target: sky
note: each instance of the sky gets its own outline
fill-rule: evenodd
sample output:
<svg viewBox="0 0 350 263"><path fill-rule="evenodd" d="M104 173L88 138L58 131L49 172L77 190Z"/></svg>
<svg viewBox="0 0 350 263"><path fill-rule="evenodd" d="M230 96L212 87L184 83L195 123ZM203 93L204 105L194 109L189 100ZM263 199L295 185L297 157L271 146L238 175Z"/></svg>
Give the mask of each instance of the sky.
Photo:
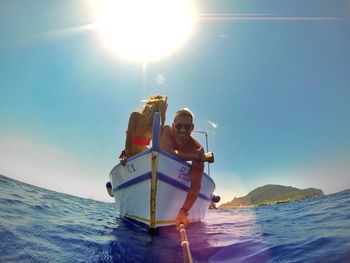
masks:
<svg viewBox="0 0 350 263"><path fill-rule="evenodd" d="M83 1L5 0L0 3L0 174L25 182L57 191L104 201L111 201L104 188L110 171L118 162L118 156L124 146L127 124L130 112L142 109L142 101L155 94L168 95L167 123L171 124L173 115L178 109L187 107L195 114L195 129L209 134L209 149L215 153L215 163L210 166L211 177L216 181L216 193L222 196L222 202L229 201L265 184L279 184L301 188L318 187L327 194L350 189L350 0L295 0L291 1L283 0L206 0L193 2L197 17L192 23L191 31L181 36L177 48L157 60L135 61L124 56L126 50L116 52L95 23L99 21L98 0ZM133 39L134 43L162 48L162 41L176 35L172 24L157 22L155 27L163 26L157 34L134 32L147 21L147 16L138 20L146 6L127 13L126 17L136 23L118 21ZM204 144L204 137L195 133L196 138ZM177 18L176 25L185 20ZM125 49L133 45L126 42Z"/></svg>

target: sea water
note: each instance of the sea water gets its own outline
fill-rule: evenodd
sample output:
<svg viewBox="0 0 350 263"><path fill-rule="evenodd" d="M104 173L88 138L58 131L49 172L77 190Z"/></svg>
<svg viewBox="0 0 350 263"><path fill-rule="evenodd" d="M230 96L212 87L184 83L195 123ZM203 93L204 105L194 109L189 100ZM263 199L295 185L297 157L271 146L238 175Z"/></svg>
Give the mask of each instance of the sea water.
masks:
<svg viewBox="0 0 350 263"><path fill-rule="evenodd" d="M50 191L0 176L0 262L183 262L178 232L171 226L151 236L144 228L120 218L114 204L95 201ZM350 262L350 189L335 194L284 204L260 207L252 209L210 210L203 222L192 224L187 231L191 251L194 262Z"/></svg>

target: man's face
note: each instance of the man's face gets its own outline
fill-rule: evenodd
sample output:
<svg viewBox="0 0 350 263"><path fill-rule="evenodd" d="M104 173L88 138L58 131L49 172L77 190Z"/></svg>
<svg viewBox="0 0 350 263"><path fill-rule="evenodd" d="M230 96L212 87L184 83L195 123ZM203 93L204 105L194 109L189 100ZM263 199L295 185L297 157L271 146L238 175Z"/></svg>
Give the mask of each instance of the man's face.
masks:
<svg viewBox="0 0 350 263"><path fill-rule="evenodd" d="M174 120L172 126L175 131L175 135L177 140L180 142L185 142L189 139L194 126L193 125L191 118L192 117L186 116L177 116Z"/></svg>

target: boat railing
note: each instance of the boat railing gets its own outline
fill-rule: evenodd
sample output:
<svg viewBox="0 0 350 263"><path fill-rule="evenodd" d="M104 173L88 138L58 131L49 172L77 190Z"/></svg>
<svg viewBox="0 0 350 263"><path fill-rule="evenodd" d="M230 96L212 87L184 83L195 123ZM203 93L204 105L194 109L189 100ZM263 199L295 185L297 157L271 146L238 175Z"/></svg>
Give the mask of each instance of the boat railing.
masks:
<svg viewBox="0 0 350 263"><path fill-rule="evenodd" d="M196 130L198 131L191 131L194 133L204 134L205 135L206 147L206 152L209 152L208 137L208 133L204 131L200 131ZM210 164L211 163L207 162L207 166L208 172L209 178L210 176Z"/></svg>

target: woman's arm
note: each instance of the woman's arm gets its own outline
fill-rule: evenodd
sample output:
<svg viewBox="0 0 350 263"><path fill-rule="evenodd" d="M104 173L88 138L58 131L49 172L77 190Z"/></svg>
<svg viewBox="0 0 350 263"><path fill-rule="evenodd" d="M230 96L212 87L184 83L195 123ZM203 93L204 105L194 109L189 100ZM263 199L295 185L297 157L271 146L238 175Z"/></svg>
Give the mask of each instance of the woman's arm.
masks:
<svg viewBox="0 0 350 263"><path fill-rule="evenodd" d="M128 127L126 134L125 150L126 156L127 157L129 157L131 155L132 151L132 138L136 129L137 125L138 118L140 113L136 112L132 112L129 118Z"/></svg>

